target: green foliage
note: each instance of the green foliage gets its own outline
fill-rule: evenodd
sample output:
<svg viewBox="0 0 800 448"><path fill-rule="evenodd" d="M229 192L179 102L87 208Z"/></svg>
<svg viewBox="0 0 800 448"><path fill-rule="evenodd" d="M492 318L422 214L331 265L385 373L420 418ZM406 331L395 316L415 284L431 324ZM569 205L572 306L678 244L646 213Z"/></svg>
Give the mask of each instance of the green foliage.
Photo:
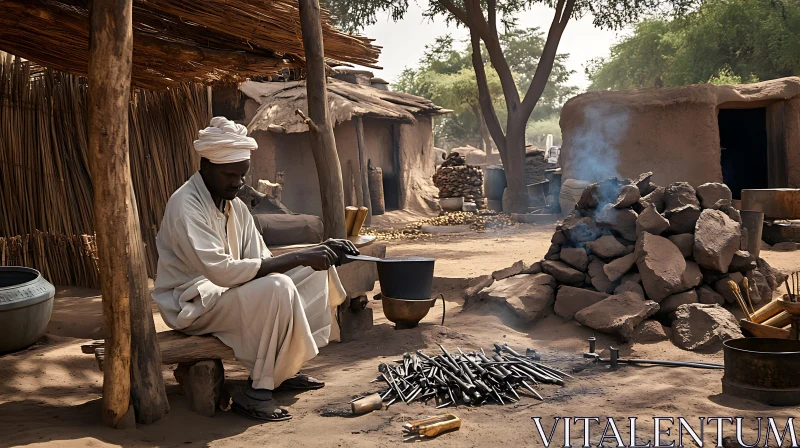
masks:
<svg viewBox="0 0 800 448"><path fill-rule="evenodd" d="M539 149L544 149L547 134L552 134L554 137L553 141L555 145L560 146L562 142L561 129L559 123L559 117L554 115L548 118L536 121L529 121L526 127L526 140L528 143L536 145Z"/></svg>
<svg viewBox="0 0 800 448"><path fill-rule="evenodd" d="M701 7L683 17L671 20L648 20L638 24L631 35L612 47L609 58L594 61L586 69L592 83L590 89L624 89L684 85L696 83L738 83L777 78L800 74L800 0L707 0Z"/></svg>

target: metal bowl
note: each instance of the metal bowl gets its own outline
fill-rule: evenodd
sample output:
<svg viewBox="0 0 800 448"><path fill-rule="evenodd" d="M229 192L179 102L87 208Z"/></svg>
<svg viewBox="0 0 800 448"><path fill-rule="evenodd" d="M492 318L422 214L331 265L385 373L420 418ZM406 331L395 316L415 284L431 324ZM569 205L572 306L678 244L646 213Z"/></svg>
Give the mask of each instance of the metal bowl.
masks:
<svg viewBox="0 0 800 448"><path fill-rule="evenodd" d="M42 277L39 272L31 268L15 267L0 267L0 353L13 351L25 348L36 342L45 332L51 316L55 291L55 287Z"/></svg>
<svg viewBox="0 0 800 448"><path fill-rule="evenodd" d="M413 300L397 299L385 296L381 294L381 300L384 314L388 320L396 324L396 329L406 329L416 327L419 323L428 313L435 303L438 298L441 297L444 311L444 298L440 294L437 298L422 300ZM444 323L444 315L443 313L442 324Z"/></svg>

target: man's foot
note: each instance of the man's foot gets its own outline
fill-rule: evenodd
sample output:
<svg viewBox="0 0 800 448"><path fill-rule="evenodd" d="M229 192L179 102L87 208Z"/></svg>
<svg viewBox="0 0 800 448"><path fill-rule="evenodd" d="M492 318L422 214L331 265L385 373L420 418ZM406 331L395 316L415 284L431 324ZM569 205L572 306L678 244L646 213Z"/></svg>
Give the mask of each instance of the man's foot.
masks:
<svg viewBox="0 0 800 448"><path fill-rule="evenodd" d="M250 380L247 386L235 392L232 397L232 402L231 409L235 412L256 420L271 422L284 421L291 419L292 417L287 410L280 407L277 404L272 398L272 391L264 389L254 389Z"/></svg>
<svg viewBox="0 0 800 448"><path fill-rule="evenodd" d="M295 390L314 390L324 388L325 383L307 375L301 374L286 380L274 391Z"/></svg>

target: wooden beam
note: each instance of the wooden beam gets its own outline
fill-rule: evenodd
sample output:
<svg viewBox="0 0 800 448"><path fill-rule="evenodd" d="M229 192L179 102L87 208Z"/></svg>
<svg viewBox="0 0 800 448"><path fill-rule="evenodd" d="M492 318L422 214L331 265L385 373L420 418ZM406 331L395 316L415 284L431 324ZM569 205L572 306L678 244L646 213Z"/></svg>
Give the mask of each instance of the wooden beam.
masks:
<svg viewBox="0 0 800 448"><path fill-rule="evenodd" d="M299 0L299 7L302 35L307 66L306 81L308 112L311 146L318 174L325 238L346 238L344 193L341 169L332 127L329 118L326 79L320 9L318 0Z"/></svg>
<svg viewBox="0 0 800 448"><path fill-rule="evenodd" d="M363 205L368 209L366 217L365 225L371 225L372 210L371 199L371 195L369 187L369 182L368 161L366 155L366 150L362 117L358 116L354 116L353 119L356 131L359 161L359 168Z"/></svg>

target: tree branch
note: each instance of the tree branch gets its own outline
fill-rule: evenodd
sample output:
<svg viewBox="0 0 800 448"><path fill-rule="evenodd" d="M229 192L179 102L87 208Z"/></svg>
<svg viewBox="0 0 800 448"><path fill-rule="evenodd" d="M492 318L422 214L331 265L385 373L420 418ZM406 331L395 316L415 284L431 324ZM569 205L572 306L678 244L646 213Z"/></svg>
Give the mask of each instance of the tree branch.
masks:
<svg viewBox="0 0 800 448"><path fill-rule="evenodd" d="M505 158L505 137L494 108L488 86L487 77L485 71L484 62L481 55L480 44L480 38L477 32L470 29L471 40L472 44L472 61L476 76L477 86L478 84L479 101L484 119L491 135L503 158Z"/></svg>
<svg viewBox="0 0 800 448"><path fill-rule="evenodd" d="M575 0L559 0L556 7L556 11L538 64L534 76L522 102L521 112L526 116L530 116L533 111L545 88L553 67L561 37L573 11Z"/></svg>
<svg viewBox="0 0 800 448"><path fill-rule="evenodd" d="M469 28L470 28L469 20L468 20L466 12L458 7L450 0L437 0L439 4L440 4L452 14L456 19Z"/></svg>

